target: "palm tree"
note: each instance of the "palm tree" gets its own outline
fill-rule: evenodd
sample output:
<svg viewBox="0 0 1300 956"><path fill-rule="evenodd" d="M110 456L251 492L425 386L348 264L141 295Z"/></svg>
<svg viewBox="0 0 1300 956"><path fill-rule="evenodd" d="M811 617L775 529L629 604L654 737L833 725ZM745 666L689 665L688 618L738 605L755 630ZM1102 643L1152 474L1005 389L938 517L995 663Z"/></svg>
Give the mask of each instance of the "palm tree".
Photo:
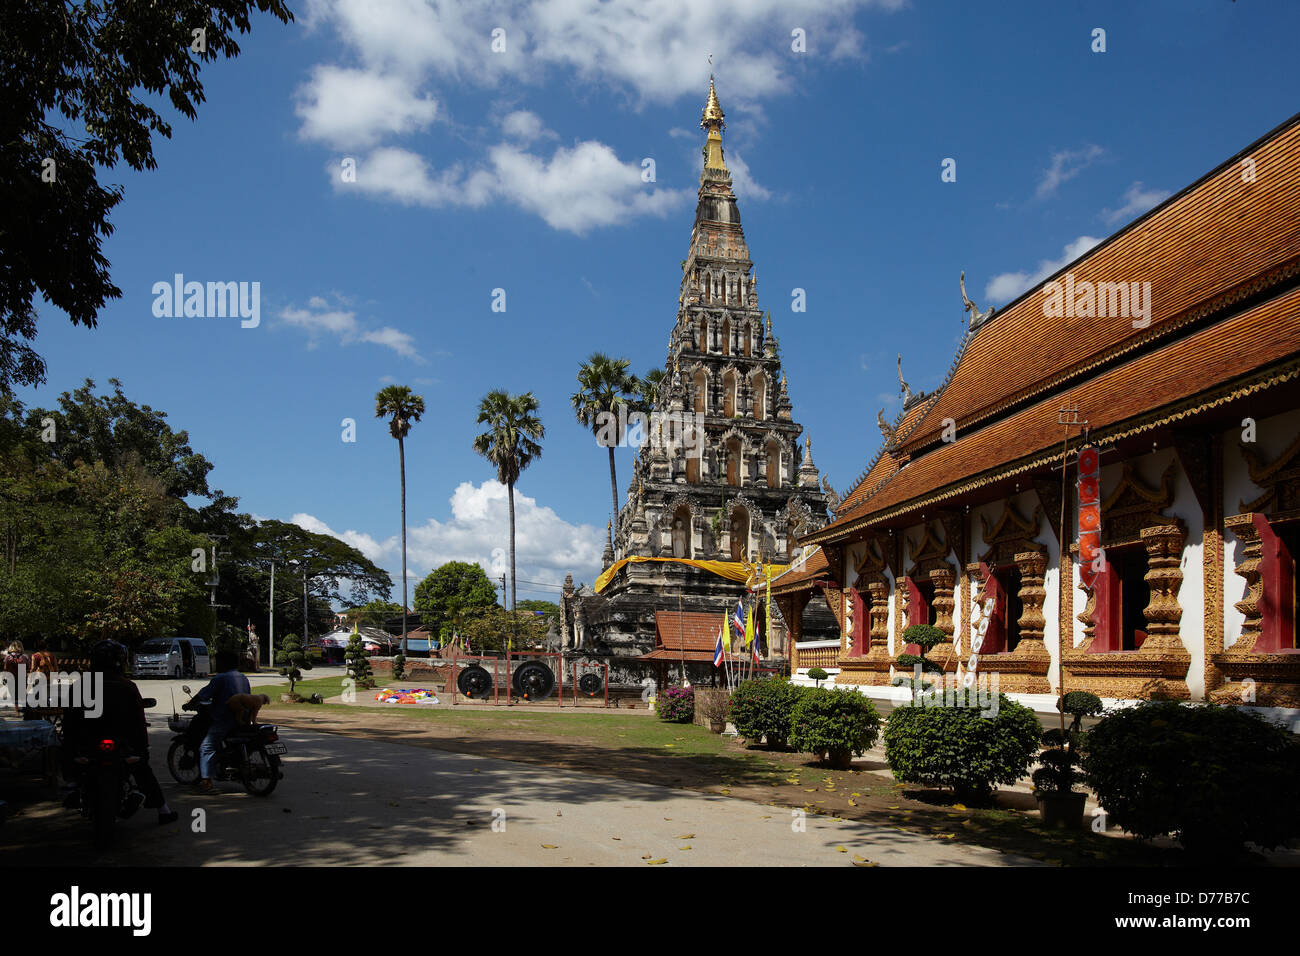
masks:
<svg viewBox="0 0 1300 956"><path fill-rule="evenodd" d="M404 657L408 653L407 640L407 550L406 527L406 495L404 441L413 423L419 421L425 410L424 399L405 386L389 385L376 394L376 418L389 417L390 434L398 441L401 481L402 592L402 630L401 651Z"/></svg>
<svg viewBox="0 0 1300 956"><path fill-rule="evenodd" d="M597 351L581 366L577 378L581 389L571 397L571 403L579 422L593 431L608 450L611 487L613 526L616 533L619 512L614 448L622 442L627 419L620 421L618 411L620 406L627 406L629 411L635 409L638 396L638 379L627 372L631 362L627 359L615 359Z"/></svg>
<svg viewBox="0 0 1300 956"><path fill-rule="evenodd" d="M531 392L516 396L496 389L482 398L476 423L489 425L489 430L474 439L473 448L496 468L498 481L508 488L509 518L510 605L512 612L515 606L515 567L516 561L514 487L520 475L542 452L540 441L545 436L544 427L536 414L540 405Z"/></svg>
<svg viewBox="0 0 1300 956"><path fill-rule="evenodd" d="M658 403L662 386L666 377L666 371L661 368L653 368L645 376L635 380L635 387L639 397L639 402L641 410L647 413L653 411Z"/></svg>

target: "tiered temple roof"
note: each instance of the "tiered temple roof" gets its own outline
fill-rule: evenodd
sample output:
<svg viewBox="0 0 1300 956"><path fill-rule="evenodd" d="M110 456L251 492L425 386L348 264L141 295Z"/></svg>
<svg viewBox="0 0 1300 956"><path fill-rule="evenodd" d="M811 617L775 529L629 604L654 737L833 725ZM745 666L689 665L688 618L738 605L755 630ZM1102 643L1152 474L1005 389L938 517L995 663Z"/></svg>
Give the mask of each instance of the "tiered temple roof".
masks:
<svg viewBox="0 0 1300 956"><path fill-rule="evenodd" d="M1299 374L1300 326L1295 322L1300 256L1300 116L1296 116L1036 286L966 334L947 380L925 401L902 413L892 428L895 439L880 450L828 526L801 539L806 543L831 541L881 520L923 509L991 481L1038 468L1060 452L1059 406L1078 404L1096 441L1118 440L1133 432L1164 426L1204 409ZM1151 313L1141 318L1082 315L1069 308L1059 317L1045 314L1050 283L1065 285L1067 273L1078 290L1085 283L1151 283ZM945 431L955 426L957 441L943 441Z"/></svg>

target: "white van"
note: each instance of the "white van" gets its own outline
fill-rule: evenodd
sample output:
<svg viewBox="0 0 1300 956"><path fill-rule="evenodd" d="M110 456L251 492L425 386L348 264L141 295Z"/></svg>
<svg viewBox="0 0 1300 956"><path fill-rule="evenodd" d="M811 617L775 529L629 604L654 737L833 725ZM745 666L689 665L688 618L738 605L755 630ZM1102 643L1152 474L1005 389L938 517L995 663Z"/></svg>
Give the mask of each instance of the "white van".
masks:
<svg viewBox="0 0 1300 956"><path fill-rule="evenodd" d="M204 640L188 637L150 639L140 646L134 657L133 674L138 677L151 676L179 678L209 676L211 672L208 648Z"/></svg>

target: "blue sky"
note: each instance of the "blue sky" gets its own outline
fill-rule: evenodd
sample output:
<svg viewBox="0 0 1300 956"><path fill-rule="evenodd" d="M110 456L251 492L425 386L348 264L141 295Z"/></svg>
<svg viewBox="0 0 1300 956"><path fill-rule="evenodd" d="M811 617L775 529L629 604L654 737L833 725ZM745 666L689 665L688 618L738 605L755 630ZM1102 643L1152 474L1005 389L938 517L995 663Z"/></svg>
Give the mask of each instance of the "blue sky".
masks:
<svg viewBox="0 0 1300 956"><path fill-rule="evenodd" d="M796 417L812 437L816 463L844 493L878 446L875 411L898 412L897 352L913 389L932 389L944 374L964 325L957 275L980 306L999 305L1258 138L1298 109L1300 4L1206 0L1130 3L872 3L855 0L642 0L426 3L421 0L295 0L295 25L259 18L238 59L205 68L206 104L156 147L158 170L111 174L126 190L105 250L123 294L88 332L45 305L36 346L49 362L48 384L21 397L44 406L85 378L120 378L130 398L163 409L216 466L210 479L253 513L340 534L395 574L399 572L397 447L373 412L374 392L393 381L422 393L430 412L407 441L411 579L448 559L477 560L496 575L505 541L504 491L471 447L477 401L492 388L535 392L547 430L543 456L519 481L520 581L592 580L598 568L609 496L606 456L568 408L578 362L595 349L629 357L637 373L663 363L692 222L710 51L727 125L724 141L759 282L759 300L780 339ZM261 282L261 325L242 329L237 318L156 318L152 287L179 272L188 280ZM791 312L792 289L806 289L808 312ZM943 159L956 159L957 182L941 182ZM340 440L346 417L357 420L356 443ZM642 182L642 159L655 160L655 183ZM1092 53L1094 28L1105 29L1105 53ZM343 159L355 160L356 182L342 182ZM506 312L491 311L496 288L506 291ZM794 29L805 31L806 52L792 51ZM492 52L494 29L504 29L505 51ZM622 452L619 478L630 475L631 451ZM521 583L519 598L552 595Z"/></svg>

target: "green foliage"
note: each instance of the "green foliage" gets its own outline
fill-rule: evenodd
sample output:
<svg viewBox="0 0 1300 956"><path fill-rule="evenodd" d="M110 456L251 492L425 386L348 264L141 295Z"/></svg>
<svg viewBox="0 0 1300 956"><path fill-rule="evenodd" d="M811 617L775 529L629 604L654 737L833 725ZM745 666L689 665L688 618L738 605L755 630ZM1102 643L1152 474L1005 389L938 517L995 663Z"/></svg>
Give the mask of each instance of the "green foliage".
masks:
<svg viewBox="0 0 1300 956"><path fill-rule="evenodd" d="M923 655L948 638L945 632L936 626L927 624L913 624L903 630L903 643L908 644L917 644L922 650Z"/></svg>
<svg viewBox="0 0 1300 956"><path fill-rule="evenodd" d="M999 694L996 716L984 717L980 709L972 707L910 705L896 707L889 716L884 733L886 756L895 778L901 782L952 788L960 798L974 803L990 800L996 784L1013 784L1023 776L1036 757L1042 726L1033 710Z"/></svg>
<svg viewBox="0 0 1300 956"><path fill-rule="evenodd" d="M807 675L809 678L819 682L828 678L829 676L828 672L819 667L814 667L807 670Z"/></svg>
<svg viewBox="0 0 1300 956"><path fill-rule="evenodd" d="M805 690L797 699L791 714L790 744L797 750L813 754L834 764L841 764L873 747L879 735L881 718L870 700L854 690L814 688Z"/></svg>
<svg viewBox="0 0 1300 956"><path fill-rule="evenodd" d="M344 612L349 625L383 628L389 620L402 617L402 605L389 601L376 598L363 605L351 608Z"/></svg>
<svg viewBox="0 0 1300 956"><path fill-rule="evenodd" d="M741 737L755 742L765 739L768 749L784 749L789 738L791 717L794 706L805 689L779 678L763 678L741 682L732 694L730 717Z"/></svg>
<svg viewBox="0 0 1300 956"><path fill-rule="evenodd" d="M1042 734L1041 741L1046 749L1039 756L1040 768L1033 772L1032 779L1036 789L1048 793L1064 794L1072 791L1076 783L1082 783L1083 777L1077 769L1082 759L1082 749L1086 736L1080 728L1084 717L1100 714L1104 708L1098 695L1085 691L1074 691L1066 694L1057 706L1072 717L1071 723L1063 733L1060 728L1049 729Z"/></svg>
<svg viewBox="0 0 1300 956"><path fill-rule="evenodd" d="M943 667L939 663L929 660L926 655L934 647L948 639L948 635L937 626L926 624L913 624L904 629L902 634L904 643L917 645L921 650L921 654L900 653L895 660L896 667L910 673L914 673L918 664L922 674L929 673L943 674ZM930 689L933 684L924 681L900 675L893 680L894 686L908 685L915 691Z"/></svg>
<svg viewBox="0 0 1300 956"><path fill-rule="evenodd" d="M110 213L123 197L122 187L102 185L101 174L120 182L125 165L138 172L156 167L152 135L172 136L167 114L173 111L194 120L205 93L199 75L201 64L239 55L235 34L249 32L254 8L288 23L293 17L281 0L225 0L215 5L187 0L157 0L148 4L116 0L74 4L37 0L22 4L0 3L0 75L5 77L4 108L0 115L0 195L4 196L5 225L0 234L0 390L44 382L45 363L29 344L37 334L37 294L76 324L94 328L99 310L122 293L112 282L101 242L113 231ZM192 28L204 27L205 50L194 53ZM43 180L47 159L53 160L54 181Z"/></svg>
<svg viewBox="0 0 1300 956"><path fill-rule="evenodd" d="M682 723L691 723L694 718L694 691L692 687L669 687L658 698L656 704L656 711L659 719L669 722Z"/></svg>
<svg viewBox="0 0 1300 956"><path fill-rule="evenodd" d="M389 385L379 391L376 396L375 418L388 418L390 434L400 442L408 436L412 425L420 420L425 411L425 405L422 396L415 394L408 386Z"/></svg>
<svg viewBox="0 0 1300 956"><path fill-rule="evenodd" d="M450 639L454 631L463 630L467 623L497 605L496 591L483 568L475 563L453 561L444 564L433 570L416 586L413 599L413 609L421 615L423 626L444 642Z"/></svg>
<svg viewBox="0 0 1300 956"><path fill-rule="evenodd" d="M1089 783L1113 823L1143 839L1174 833L1189 852L1211 856L1238 853L1246 841L1273 848L1300 834L1300 820L1294 813L1294 797L1300 790L1300 738L1256 715L1235 708L1161 701L1118 710L1103 718L1088 735L1083 765Z"/></svg>
<svg viewBox="0 0 1300 956"><path fill-rule="evenodd" d="M302 646L299 636L295 634L287 634L276 656L275 664L280 667L279 675L289 677L289 693L293 695L296 682L302 679L302 671L313 669L312 663Z"/></svg>
<svg viewBox="0 0 1300 956"><path fill-rule="evenodd" d="M399 650L392 660L392 676L395 681L402 680L405 676L405 671L406 659L404 654Z"/></svg>
<svg viewBox="0 0 1300 956"><path fill-rule="evenodd" d="M365 648L364 641L360 634L354 634L345 649L346 674L353 679L357 688L372 688L376 685L373 679L369 651Z"/></svg>
<svg viewBox="0 0 1300 956"><path fill-rule="evenodd" d="M516 650L540 647L544 640L548 625L545 618L521 613L516 615L498 606L492 606L485 611L463 621L458 630L462 638L475 653L505 653L509 646Z"/></svg>
<svg viewBox="0 0 1300 956"><path fill-rule="evenodd" d="M1058 710L1063 708L1064 712L1073 717L1072 729L1079 731L1083 717L1100 715L1103 710L1103 705L1100 697L1088 691L1073 691L1065 694L1063 701L1058 701Z"/></svg>
<svg viewBox="0 0 1300 956"><path fill-rule="evenodd" d="M541 456L542 448L540 442L546 433L538 415L539 403L531 392L513 396L503 390L493 390L481 400L476 423L488 426L488 430L476 436L473 443L474 451L494 465L499 483L506 485L508 491L510 602L512 608L516 606L516 585L514 488L522 472Z"/></svg>

